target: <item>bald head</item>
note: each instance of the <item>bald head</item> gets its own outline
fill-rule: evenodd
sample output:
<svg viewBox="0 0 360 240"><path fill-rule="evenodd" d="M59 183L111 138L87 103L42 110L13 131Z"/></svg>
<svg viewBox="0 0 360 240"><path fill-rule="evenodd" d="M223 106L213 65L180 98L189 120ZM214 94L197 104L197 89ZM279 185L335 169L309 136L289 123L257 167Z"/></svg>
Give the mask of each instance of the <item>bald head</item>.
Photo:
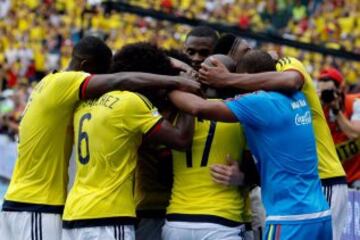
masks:
<svg viewBox="0 0 360 240"><path fill-rule="evenodd" d="M241 62L238 65L236 71L238 73L256 73L270 71L275 71L276 69L275 64L276 66L276 60L274 60L272 56L267 52L260 50L251 50L244 55Z"/></svg>
<svg viewBox="0 0 360 240"><path fill-rule="evenodd" d="M215 89L207 87L206 88L205 93L207 97L212 98L219 98L224 99L228 98L233 97L239 93L239 90L235 89L227 88ZM216 54L212 55L206 59L205 58L204 64L205 64L209 66L214 66L211 62L210 58L213 58L217 60L223 64L229 71L230 72L235 72L236 68L236 64L234 60L230 57L228 55L220 54Z"/></svg>
<svg viewBox="0 0 360 240"><path fill-rule="evenodd" d="M230 72L235 72L236 66L236 64L234 60L230 57L226 55L222 54L215 54L205 59L204 64L208 65L209 66L213 66L211 62L210 58L213 58L217 60L223 64L229 71Z"/></svg>

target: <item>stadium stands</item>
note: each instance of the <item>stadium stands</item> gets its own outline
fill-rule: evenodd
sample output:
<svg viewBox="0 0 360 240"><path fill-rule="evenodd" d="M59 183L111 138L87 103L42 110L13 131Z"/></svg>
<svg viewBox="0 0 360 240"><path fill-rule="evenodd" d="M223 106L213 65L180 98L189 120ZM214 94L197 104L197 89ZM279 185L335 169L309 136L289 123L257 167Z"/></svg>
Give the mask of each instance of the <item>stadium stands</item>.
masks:
<svg viewBox="0 0 360 240"><path fill-rule="evenodd" d="M82 30L108 37L108 42L115 50L126 43L144 40L151 40L166 48L180 46L185 35L189 30L188 26L171 24L163 21L139 17L135 15L111 13L105 14L104 9L92 1L95 5L86 4L82 1L80 7L72 1L61 0L54 3L47 1L40 5L38 1L3 1L10 2L11 6L0 22L0 30L2 34L0 38L0 64L6 68L8 78L7 82L10 88L25 77L31 81L40 78L46 72L56 69L63 69L68 61L71 47L79 38ZM259 1L255 0L241 1L237 0L221 1L176 1L172 0L134 1L127 2L145 7L151 7L174 13L178 15L231 24L238 24L242 28L273 31L279 29L278 33L287 38L296 39L306 42L320 41L330 48L344 48L355 52L360 50L359 25L360 3L356 1L327 1L314 7L315 2L307 8L303 5L296 4L289 6L284 5L283 1ZM355 83L358 75L359 64L350 62L335 61L329 57L324 57L318 54L308 53L285 47L275 46L285 55L294 55L305 61L309 71L316 75L320 66L334 63L346 70L345 74L348 82ZM279 28L276 17L269 19L268 15L279 16L286 20L283 28ZM329 22L325 19L336 19ZM84 15L82 10L87 10ZM350 2L354 4L349 7Z"/></svg>
<svg viewBox="0 0 360 240"><path fill-rule="evenodd" d="M71 49L83 35L91 34L105 38L108 44L114 51L126 44L141 41L149 41L165 48L180 48L191 26L162 21L149 17L144 17L129 13L107 12L100 0L0 0L0 143L0 154L14 160L15 150L14 142L9 149L9 140L15 142L18 129L20 118L33 87L48 72L65 69L70 59ZM158 10L178 16L209 21L209 22L236 25L239 29L263 32L288 39L317 44L333 49L344 50L360 54L360 1L355 0L248 0L123 0L121 1L137 6ZM295 56L303 62L314 79L318 77L320 70L330 66L340 68L349 86L359 85L360 75L360 62L345 60L340 58L281 45L259 42L249 39L252 44L263 48L276 50L280 56ZM8 161L1 170L0 177L9 177L13 163ZM357 218L351 215L346 233L355 237L355 228L352 227ZM360 200L353 200L360 197L358 192L353 192L348 204L354 207ZM6 183L0 183L0 202L3 194ZM11 138L5 140L1 138L5 134Z"/></svg>
<svg viewBox="0 0 360 240"><path fill-rule="evenodd" d="M48 72L65 68L70 58L71 48L80 38L82 34L93 34L107 38L107 42L112 49L118 49L127 43L149 40L165 48L179 48L182 44L186 34L191 28L185 25L176 24L147 17L142 17L132 14L114 12L106 13L99 1L69 1L65 0L47 1L28 0L24 1L14 0L0 1L0 89L22 89L21 106L25 105L26 98L31 90L32 83L40 79ZM246 29L250 28L255 31L267 31L281 35L286 38L297 39L306 42L321 43L330 48L343 49L360 53L360 2L355 0L345 1L300 1L308 4L293 4L287 5L285 1L235 0L220 1L216 0L209 1L179 0L130 0L125 2L143 7L152 8L181 16L229 24L237 24L241 28ZM302 60L310 73L316 78L320 69L327 66L334 65L342 70L348 83L354 84L358 82L360 74L360 62L346 61L341 59L279 45L262 43L263 48L276 50L282 55L295 56ZM14 115L13 111L7 112L2 111L3 115ZM12 103L12 93L5 96ZM261 43L253 41L254 45Z"/></svg>
<svg viewBox="0 0 360 240"><path fill-rule="evenodd" d="M225 1L213 0L212 1L158 0L147 1L143 0L129 0L130 3L147 8L153 8L164 11L191 18L198 18L212 22L220 22L228 24L236 24L241 28L245 29L250 28L256 31L270 31L276 33L285 37L299 39L304 42L323 43L329 47L338 49L343 48L352 51L360 52L360 40L358 39L360 32L360 17L359 19L360 2L355 0L344 1L334 0L327 1L315 0L293 1L275 0L270 1L256 0L229 0Z"/></svg>

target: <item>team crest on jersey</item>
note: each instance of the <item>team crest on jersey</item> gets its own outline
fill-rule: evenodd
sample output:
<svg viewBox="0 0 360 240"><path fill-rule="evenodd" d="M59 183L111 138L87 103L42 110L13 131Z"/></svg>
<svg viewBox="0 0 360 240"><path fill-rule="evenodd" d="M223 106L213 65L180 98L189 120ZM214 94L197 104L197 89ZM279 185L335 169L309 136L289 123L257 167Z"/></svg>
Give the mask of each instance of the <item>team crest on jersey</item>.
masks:
<svg viewBox="0 0 360 240"><path fill-rule="evenodd" d="M160 113L159 113L157 108L154 108L154 110L153 108L151 112L154 117L159 116L160 116Z"/></svg>

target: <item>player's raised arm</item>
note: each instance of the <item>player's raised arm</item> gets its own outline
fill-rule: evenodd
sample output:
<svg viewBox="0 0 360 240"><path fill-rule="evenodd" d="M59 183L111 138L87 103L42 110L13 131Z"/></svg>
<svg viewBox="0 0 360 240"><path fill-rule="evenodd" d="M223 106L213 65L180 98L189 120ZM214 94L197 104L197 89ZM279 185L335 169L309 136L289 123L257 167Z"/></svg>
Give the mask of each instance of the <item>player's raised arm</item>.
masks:
<svg viewBox="0 0 360 240"><path fill-rule="evenodd" d="M226 122L236 122L238 121L230 110L223 101L211 101L203 99L193 94L175 90L170 93L169 96L172 102L175 106L181 110L197 117L212 120Z"/></svg>
<svg viewBox="0 0 360 240"><path fill-rule="evenodd" d="M247 73L232 73L225 71L224 67L220 62L215 59L212 60L213 67L208 66L204 64L200 70L200 77L203 82L212 86L220 88L223 87L231 87L250 91L263 90L293 91L297 91L303 86L304 82L304 78L302 74L296 69L286 69L285 71L281 71L277 72L273 71L258 73L251 74Z"/></svg>
<svg viewBox="0 0 360 240"><path fill-rule="evenodd" d="M169 147L178 150L182 151L187 149L191 144L193 138L194 130L194 117L188 114L180 112L177 119L175 127L168 121L164 119L159 123L148 133L146 135L144 139L147 142L164 144Z"/></svg>
<svg viewBox="0 0 360 240"><path fill-rule="evenodd" d="M107 92L114 90L122 90L137 91L147 89L155 89L153 90L164 89L171 90L175 89L179 89L184 91L195 92L199 91L200 87L199 83L193 80L178 76L172 76L135 72L118 72L120 73L106 74L94 75L90 77L82 84L81 91L81 98L85 99L98 97Z"/></svg>

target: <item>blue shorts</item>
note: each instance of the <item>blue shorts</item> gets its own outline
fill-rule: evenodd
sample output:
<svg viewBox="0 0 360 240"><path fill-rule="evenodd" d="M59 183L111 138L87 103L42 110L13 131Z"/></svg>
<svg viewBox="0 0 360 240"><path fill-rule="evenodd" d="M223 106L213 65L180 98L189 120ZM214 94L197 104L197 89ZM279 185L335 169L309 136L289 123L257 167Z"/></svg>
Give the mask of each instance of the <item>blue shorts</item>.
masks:
<svg viewBox="0 0 360 240"><path fill-rule="evenodd" d="M278 224L266 223L265 229L265 233L262 240L332 240L332 227L331 218L327 218L319 221L315 221L296 223L284 223Z"/></svg>

